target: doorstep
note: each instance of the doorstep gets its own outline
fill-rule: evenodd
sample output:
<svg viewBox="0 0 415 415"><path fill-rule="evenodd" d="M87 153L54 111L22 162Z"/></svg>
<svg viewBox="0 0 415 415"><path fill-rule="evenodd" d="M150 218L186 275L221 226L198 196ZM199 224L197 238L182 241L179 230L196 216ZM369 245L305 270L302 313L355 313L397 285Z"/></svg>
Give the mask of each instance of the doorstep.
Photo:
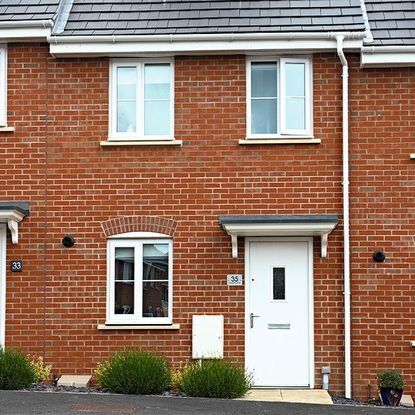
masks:
<svg viewBox="0 0 415 415"><path fill-rule="evenodd" d="M87 387L87 386L91 379L91 375L62 375L59 379L57 383L58 386L64 386L83 387Z"/></svg>
<svg viewBox="0 0 415 415"><path fill-rule="evenodd" d="M299 389L250 389L246 395L242 400L254 401L275 402L307 403L310 404L319 404L332 405L333 403L331 398L327 391L319 389L305 389L307 390Z"/></svg>

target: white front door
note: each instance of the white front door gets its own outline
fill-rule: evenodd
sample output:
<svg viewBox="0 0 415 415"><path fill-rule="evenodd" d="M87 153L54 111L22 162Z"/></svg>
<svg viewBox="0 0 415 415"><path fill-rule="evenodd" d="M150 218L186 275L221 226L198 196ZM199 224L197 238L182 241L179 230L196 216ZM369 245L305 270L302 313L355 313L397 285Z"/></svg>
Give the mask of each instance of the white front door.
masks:
<svg viewBox="0 0 415 415"><path fill-rule="evenodd" d="M290 238L264 239L248 239L246 249L247 266L246 273L247 294L246 337L246 364L248 371L253 372L253 386L262 387L313 387L313 357L312 345L313 341L312 290L312 238Z"/></svg>
<svg viewBox="0 0 415 415"><path fill-rule="evenodd" d="M0 223L0 346L5 346L5 314L6 292L6 224Z"/></svg>

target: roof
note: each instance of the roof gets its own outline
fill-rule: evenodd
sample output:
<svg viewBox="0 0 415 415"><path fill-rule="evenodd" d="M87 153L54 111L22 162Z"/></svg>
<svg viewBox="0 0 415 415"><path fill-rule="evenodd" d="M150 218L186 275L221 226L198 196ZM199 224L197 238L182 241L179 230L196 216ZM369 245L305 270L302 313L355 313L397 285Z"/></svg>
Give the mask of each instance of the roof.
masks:
<svg viewBox="0 0 415 415"><path fill-rule="evenodd" d="M365 0L370 27L374 40L371 44L377 46L400 45L415 45L415 1L383 1Z"/></svg>
<svg viewBox="0 0 415 415"><path fill-rule="evenodd" d="M86 36L91 35L141 35L164 34L188 34L279 32L314 32L337 31L364 31L364 24L359 0L288 0L266 1L260 0L252 1L192 0L187 1L173 0L110 0L75 0L62 35Z"/></svg>
<svg viewBox="0 0 415 415"><path fill-rule="evenodd" d="M52 20L59 6L59 0L0 0L0 21L24 21L47 20Z"/></svg>
<svg viewBox="0 0 415 415"><path fill-rule="evenodd" d="M187 34L265 33L304 33L354 31L365 31L364 16L360 0L262 0L248 1L198 0L0 0L0 22L16 22L48 20L58 20L53 31L60 36L87 36ZM364 0L371 32L374 40L371 44L376 46L415 45L415 1L385 0ZM55 18L59 13L60 19Z"/></svg>

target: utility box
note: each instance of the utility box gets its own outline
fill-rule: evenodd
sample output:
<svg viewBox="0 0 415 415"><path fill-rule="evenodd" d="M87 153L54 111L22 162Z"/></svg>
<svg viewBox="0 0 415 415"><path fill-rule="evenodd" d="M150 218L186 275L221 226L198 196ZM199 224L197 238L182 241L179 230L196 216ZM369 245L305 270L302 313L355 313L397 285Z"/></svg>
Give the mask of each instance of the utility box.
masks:
<svg viewBox="0 0 415 415"><path fill-rule="evenodd" d="M223 315L194 315L192 318L192 355L193 359L219 359L223 358L224 340L223 342L224 334L224 320Z"/></svg>

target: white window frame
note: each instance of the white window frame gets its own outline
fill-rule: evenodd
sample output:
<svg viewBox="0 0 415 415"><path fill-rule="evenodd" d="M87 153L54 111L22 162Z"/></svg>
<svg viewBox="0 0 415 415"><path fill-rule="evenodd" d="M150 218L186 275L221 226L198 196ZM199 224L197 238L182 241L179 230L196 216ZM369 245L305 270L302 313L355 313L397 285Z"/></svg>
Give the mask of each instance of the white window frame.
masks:
<svg viewBox="0 0 415 415"><path fill-rule="evenodd" d="M247 112L246 117L247 123L247 139L273 139L295 137L308 137L312 138L312 103L313 99L312 88L312 69L311 64L312 60L310 56L292 57L270 56L271 55L263 56L247 56L246 63L246 90L247 94L246 105ZM272 134L268 133L262 134L251 134L251 65L258 62L275 62L277 65L278 83L277 118L277 134ZM286 126L285 111L285 103L286 99L285 90L285 65L288 63L305 63L305 91L306 95L305 102L305 129L299 130L288 129Z"/></svg>
<svg viewBox="0 0 415 415"><path fill-rule="evenodd" d="M149 59L119 59L110 61L109 120L109 140L121 141L130 140L174 140L174 59L170 58L153 58ZM144 130L144 66L147 64L158 64L169 64L171 70L170 77L170 135L145 135ZM137 88L136 95L137 99L136 114L136 121L137 131L133 132L117 132L117 79L117 68L122 67L132 67L136 67L137 73Z"/></svg>
<svg viewBox="0 0 415 415"><path fill-rule="evenodd" d="M173 284L173 248L171 239L164 238L160 239L138 238L137 239L123 238L121 234L119 239L107 239L107 313L106 324L153 325L172 324L173 298L173 294L172 290ZM168 317L142 317L142 288L143 244L169 244L168 289ZM134 280L134 314L115 314L114 310L115 304L115 248L124 247L134 247L134 267L135 271Z"/></svg>
<svg viewBox="0 0 415 415"><path fill-rule="evenodd" d="M4 91L4 93L0 93L0 127L3 127L7 126L7 45L0 45L0 91Z"/></svg>

